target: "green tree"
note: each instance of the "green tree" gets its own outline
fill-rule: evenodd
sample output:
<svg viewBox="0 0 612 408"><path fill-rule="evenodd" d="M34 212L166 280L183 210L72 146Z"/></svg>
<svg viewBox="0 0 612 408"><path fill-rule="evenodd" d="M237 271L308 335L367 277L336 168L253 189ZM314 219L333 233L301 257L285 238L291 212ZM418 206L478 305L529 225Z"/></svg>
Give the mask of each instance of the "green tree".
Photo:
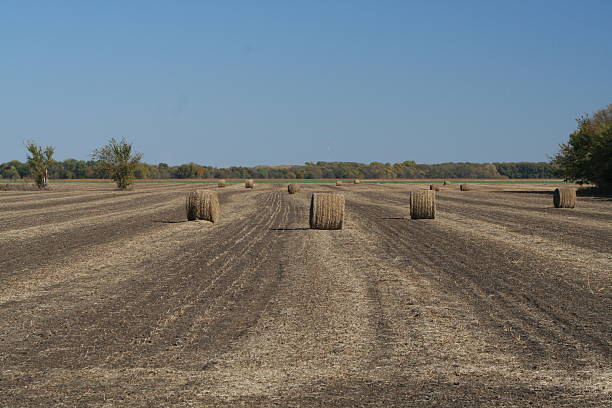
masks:
<svg viewBox="0 0 612 408"><path fill-rule="evenodd" d="M46 188L48 185L48 172L49 166L53 161L54 148L50 146L42 147L31 142L26 143L26 148L29 153L27 156L27 163L30 168L30 172L35 182L36 186L40 189Z"/></svg>
<svg viewBox="0 0 612 408"><path fill-rule="evenodd" d="M142 158L142 153L133 152L133 146L123 138L119 142L115 138L111 138L108 144L96 150L92 153L92 158L100 163L105 175L109 177L116 182L118 188L124 190L128 188L133 182L135 171Z"/></svg>
<svg viewBox="0 0 612 408"><path fill-rule="evenodd" d="M592 183L604 190L612 190L612 103L605 108L594 113L592 117L587 115L577 119L578 125L577 130L570 134L568 142L560 145L560 150L554 157L552 161L559 169L560 173L569 181L574 181L580 184L587 183Z"/></svg>

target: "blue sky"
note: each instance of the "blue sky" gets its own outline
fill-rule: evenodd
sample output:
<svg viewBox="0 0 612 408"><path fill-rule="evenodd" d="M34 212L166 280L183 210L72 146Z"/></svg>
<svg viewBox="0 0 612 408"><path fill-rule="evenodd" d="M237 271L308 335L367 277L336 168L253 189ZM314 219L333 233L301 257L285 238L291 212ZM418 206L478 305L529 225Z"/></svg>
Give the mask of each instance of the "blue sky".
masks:
<svg viewBox="0 0 612 408"><path fill-rule="evenodd" d="M396 162L410 159L423 163L455 161L545 161L575 127L575 117L612 104L612 1L313 1L0 1L0 162L25 158L24 140L55 146L57 159L84 158L112 137L127 137L148 162L178 164L191 161L214 166L270 164L298 164L308 161Z"/></svg>

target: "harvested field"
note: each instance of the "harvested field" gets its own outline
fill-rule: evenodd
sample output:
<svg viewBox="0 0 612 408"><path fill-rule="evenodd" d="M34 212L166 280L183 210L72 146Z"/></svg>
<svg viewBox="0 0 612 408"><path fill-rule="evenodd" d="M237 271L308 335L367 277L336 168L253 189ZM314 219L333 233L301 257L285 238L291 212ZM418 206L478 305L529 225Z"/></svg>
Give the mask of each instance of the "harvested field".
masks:
<svg viewBox="0 0 612 408"><path fill-rule="evenodd" d="M49 191L0 191L0 407L58 406L127 407L172 406L264 406L342 407L365 406L602 407L612 405L612 199L578 196L575 209L553 208L552 184L479 184L467 195L451 185L436 193L436 219L410 220L410 190L428 188L428 184L360 184L359 189L349 185L301 184L301 194L287 195L287 185L259 183L254 191L237 182L219 190L216 184L183 183L136 184L134 191L118 192L111 183L51 184ZM312 192L341 192L346 200L343 230L309 230L309 208ZM215 189L224 213L217 223L185 219L185 194L196 189Z"/></svg>

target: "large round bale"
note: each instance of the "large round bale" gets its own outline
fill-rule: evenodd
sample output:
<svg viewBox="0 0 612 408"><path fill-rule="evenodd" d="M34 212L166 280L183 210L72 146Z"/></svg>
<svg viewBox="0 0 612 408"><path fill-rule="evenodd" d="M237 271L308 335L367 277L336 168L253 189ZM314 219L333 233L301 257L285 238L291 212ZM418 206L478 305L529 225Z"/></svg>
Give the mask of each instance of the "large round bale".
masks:
<svg viewBox="0 0 612 408"><path fill-rule="evenodd" d="M342 185L342 181L338 180L336 180L336 186L341 186Z"/></svg>
<svg viewBox="0 0 612 408"><path fill-rule="evenodd" d="M360 180L359 179L355 179L354 182L354 184L359 184L360 182Z"/></svg>
<svg viewBox="0 0 612 408"><path fill-rule="evenodd" d="M249 189L253 189L255 184L253 179L246 179L245 182L245 188Z"/></svg>
<svg viewBox="0 0 612 408"><path fill-rule="evenodd" d="M410 210L412 219L435 219L435 211L436 207L435 202L435 191L431 190L416 190L411 192L410 201Z"/></svg>
<svg viewBox="0 0 612 408"><path fill-rule="evenodd" d="M555 208L574 208L576 203L576 190L573 188L557 188L554 190L553 201Z"/></svg>
<svg viewBox="0 0 612 408"><path fill-rule="evenodd" d="M193 191L187 194L186 201L186 208L187 218L189 221L200 220L204 220L214 222L218 222L220 215L220 207L217 193L215 192L203 190L196 190L198 191Z"/></svg>
<svg viewBox="0 0 612 408"><path fill-rule="evenodd" d="M218 179L218 185L217 183L218 188L222 188L226 186L226 181L224 179L220 179L219 181Z"/></svg>
<svg viewBox="0 0 612 408"><path fill-rule="evenodd" d="M468 184L460 184L460 191L468 191L472 190L472 187Z"/></svg>
<svg viewBox="0 0 612 408"><path fill-rule="evenodd" d="M444 181L443 184L444 186L451 185L451 182L449 181Z"/></svg>
<svg viewBox="0 0 612 408"><path fill-rule="evenodd" d="M288 185L288 193L291 194L295 194L299 192L300 192L300 185L297 183L291 183L289 184Z"/></svg>
<svg viewBox="0 0 612 408"><path fill-rule="evenodd" d="M329 193L314 193L311 198L310 215L310 228L322 230L340 230L343 226L345 207L345 198L343 194Z"/></svg>
<svg viewBox="0 0 612 408"><path fill-rule="evenodd" d="M440 191L440 186L435 184L430 184L430 190L435 191Z"/></svg>

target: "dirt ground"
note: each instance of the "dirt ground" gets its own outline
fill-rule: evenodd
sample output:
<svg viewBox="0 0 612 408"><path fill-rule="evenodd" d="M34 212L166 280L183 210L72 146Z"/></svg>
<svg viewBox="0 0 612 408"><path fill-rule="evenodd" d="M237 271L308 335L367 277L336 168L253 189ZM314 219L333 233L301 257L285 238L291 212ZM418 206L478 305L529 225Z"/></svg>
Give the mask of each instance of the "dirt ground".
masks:
<svg viewBox="0 0 612 408"><path fill-rule="evenodd" d="M0 192L0 407L137 407L168 406L187 407L244 406L339 407L514 406L589 407L612 406L612 199L579 196L576 209L554 209L550 184L478 184L474 191L462 192L454 184L437 193L438 209L436 220L409 220L409 192L426 184L304 184L301 194L288 195L285 184L258 184L252 192L239 183L220 189L213 185L186 183L137 184L134 191L120 192L108 183L53 184L46 192ZM345 228L341 231L308 230L308 200L314 191L343 192L346 198ZM185 193L198 187L219 190L222 212L220 223L186 222L184 210Z"/></svg>

